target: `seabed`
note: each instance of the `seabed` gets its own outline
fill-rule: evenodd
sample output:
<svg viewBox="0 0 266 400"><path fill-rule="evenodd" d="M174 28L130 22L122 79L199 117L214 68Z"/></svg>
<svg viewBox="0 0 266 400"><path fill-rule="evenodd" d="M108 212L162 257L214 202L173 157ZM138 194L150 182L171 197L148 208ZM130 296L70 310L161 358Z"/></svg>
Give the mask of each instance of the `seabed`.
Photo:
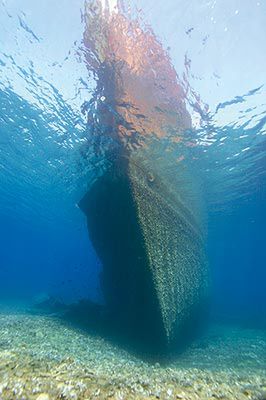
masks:
<svg viewBox="0 0 266 400"><path fill-rule="evenodd" d="M194 342L187 350L174 360L170 361L167 366L144 361L98 336L80 330L56 316L37 315L28 310L3 310L0 314L0 399L39 400L59 399L63 400L94 399L184 399L191 400L202 399L261 400L266 399L266 375L265 371L266 355L266 344L265 331L239 328L232 326L212 325L203 337Z"/></svg>

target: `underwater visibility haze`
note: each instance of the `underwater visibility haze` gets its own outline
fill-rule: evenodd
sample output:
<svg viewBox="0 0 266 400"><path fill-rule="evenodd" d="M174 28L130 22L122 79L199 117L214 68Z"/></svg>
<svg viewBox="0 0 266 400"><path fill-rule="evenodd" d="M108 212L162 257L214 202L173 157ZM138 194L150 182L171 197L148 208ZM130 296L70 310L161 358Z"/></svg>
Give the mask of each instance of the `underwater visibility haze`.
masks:
<svg viewBox="0 0 266 400"><path fill-rule="evenodd" d="M86 399L97 398L128 399L211 399L266 399L266 291L265 230L266 221L265 192L266 140L265 73L266 5L264 1L240 0L185 1L115 0L50 0L35 2L31 0L0 0L0 390L0 399Z"/></svg>

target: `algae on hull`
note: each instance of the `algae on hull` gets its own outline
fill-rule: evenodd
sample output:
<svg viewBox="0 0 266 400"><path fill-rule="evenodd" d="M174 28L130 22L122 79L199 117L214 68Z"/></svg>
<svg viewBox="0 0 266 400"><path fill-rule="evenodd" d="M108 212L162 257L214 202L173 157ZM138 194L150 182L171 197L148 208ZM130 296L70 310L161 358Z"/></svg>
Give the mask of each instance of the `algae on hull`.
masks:
<svg viewBox="0 0 266 400"><path fill-rule="evenodd" d="M130 180L136 206L137 213L136 217L140 225L147 258L148 266L160 307L160 312L164 327L164 332L169 343L174 339L182 325L197 311L205 304L207 293L207 273L204 238L191 213L183 204L179 202L173 192L169 191L170 182L160 182L160 178L153 170L152 180L144 173L140 173L135 163L130 163Z"/></svg>

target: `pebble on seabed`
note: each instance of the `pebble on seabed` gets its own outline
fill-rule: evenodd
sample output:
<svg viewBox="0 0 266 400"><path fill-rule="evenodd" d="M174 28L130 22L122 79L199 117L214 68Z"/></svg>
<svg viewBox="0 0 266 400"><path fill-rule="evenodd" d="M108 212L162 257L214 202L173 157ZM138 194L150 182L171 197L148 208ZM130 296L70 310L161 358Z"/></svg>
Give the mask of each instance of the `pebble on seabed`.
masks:
<svg viewBox="0 0 266 400"><path fill-rule="evenodd" d="M48 394L46 393L42 393L35 399L38 400L50 400L50 398Z"/></svg>
<svg viewBox="0 0 266 400"><path fill-rule="evenodd" d="M88 335L65 324L57 318L25 314L2 314L0 320L0 400L22 399L27 400L86 400L90 399L129 400L159 399L168 400L176 399L193 400L221 399L226 400L265 400L266 386L265 365L266 341L262 331L221 331L221 327L213 327L213 331L205 338L206 346L202 346L196 342L182 355L166 367L156 363L152 365L137 358L118 347L112 345L102 338ZM39 332L45 332L44 338ZM213 339L219 335L219 340Z"/></svg>

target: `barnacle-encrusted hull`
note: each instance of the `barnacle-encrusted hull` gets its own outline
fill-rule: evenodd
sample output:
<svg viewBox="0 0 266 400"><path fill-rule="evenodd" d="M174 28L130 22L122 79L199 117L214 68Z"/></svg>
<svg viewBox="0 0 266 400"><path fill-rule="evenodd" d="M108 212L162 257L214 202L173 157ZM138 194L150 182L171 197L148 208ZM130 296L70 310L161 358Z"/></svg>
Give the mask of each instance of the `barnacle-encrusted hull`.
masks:
<svg viewBox="0 0 266 400"><path fill-rule="evenodd" d="M194 214L183 204L174 184L169 182L160 162L153 163L147 153L142 150L117 161L102 177L98 179L80 203L80 206L87 216L89 233L94 246L103 264L102 285L107 307L121 328L133 336L156 346L167 347L179 338L186 326L200 316L200 310L205 301L207 292L207 270L204 249L203 235Z"/></svg>

